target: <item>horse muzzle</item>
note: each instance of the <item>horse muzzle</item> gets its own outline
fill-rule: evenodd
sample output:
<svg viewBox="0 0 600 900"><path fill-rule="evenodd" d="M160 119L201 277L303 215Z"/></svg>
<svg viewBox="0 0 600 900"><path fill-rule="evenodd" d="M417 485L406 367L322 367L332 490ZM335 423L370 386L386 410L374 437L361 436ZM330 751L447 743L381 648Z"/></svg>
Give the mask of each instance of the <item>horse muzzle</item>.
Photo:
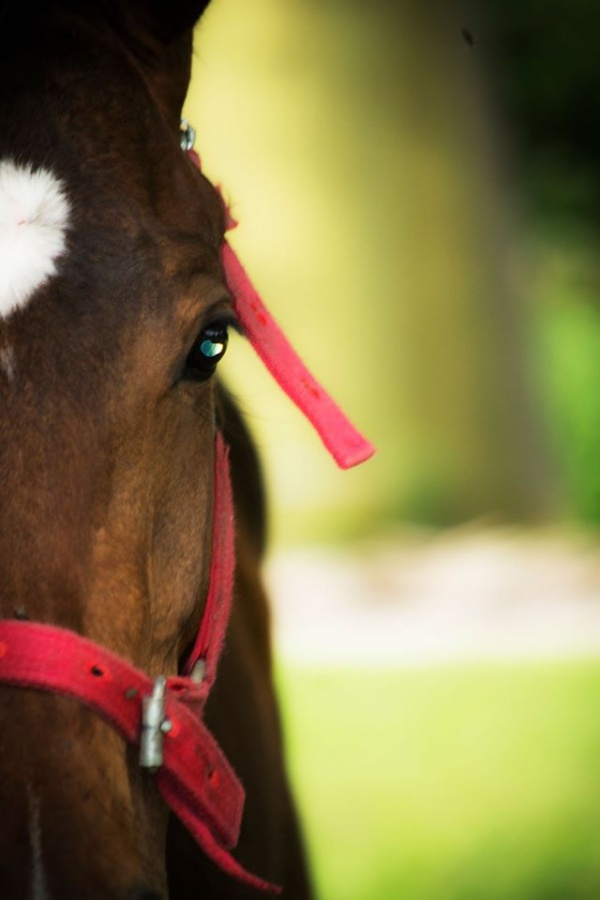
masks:
<svg viewBox="0 0 600 900"><path fill-rule="evenodd" d="M68 699L31 690L16 691L0 685L0 713L6 725L0 733L0 782L3 800L0 822L0 896L5 900L124 900L138 896L166 900L165 835L168 816L154 783L137 774L136 764L122 739L92 711Z"/></svg>

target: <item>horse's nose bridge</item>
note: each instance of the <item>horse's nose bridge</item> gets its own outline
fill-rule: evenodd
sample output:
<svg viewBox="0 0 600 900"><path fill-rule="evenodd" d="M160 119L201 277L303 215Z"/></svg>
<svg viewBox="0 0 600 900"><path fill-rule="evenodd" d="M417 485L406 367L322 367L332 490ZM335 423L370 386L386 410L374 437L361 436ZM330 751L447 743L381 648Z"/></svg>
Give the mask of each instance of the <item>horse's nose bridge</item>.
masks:
<svg viewBox="0 0 600 900"><path fill-rule="evenodd" d="M165 875L157 861L164 859L164 832L167 818L149 780L132 771L131 760L121 738L92 712L75 701L49 693L12 687L0 687L0 782L4 799L0 821L0 897L5 898L39 897L50 900L87 897L120 900L138 895L144 884L147 897L165 897ZM26 891L17 887L23 868L31 875ZM33 893L33 878L39 890Z"/></svg>
<svg viewBox="0 0 600 900"><path fill-rule="evenodd" d="M83 440L80 447L72 447L76 437L72 432L59 433L59 429L46 429L43 421L35 423L30 418L17 417L17 422L2 421L2 440L0 444L0 571L2 582L0 597L0 615L11 616L22 610L31 618L40 617L47 606L55 607L60 597L66 616L65 625L79 604L75 598L86 595L92 539L93 494L96 485L94 453L87 452Z"/></svg>

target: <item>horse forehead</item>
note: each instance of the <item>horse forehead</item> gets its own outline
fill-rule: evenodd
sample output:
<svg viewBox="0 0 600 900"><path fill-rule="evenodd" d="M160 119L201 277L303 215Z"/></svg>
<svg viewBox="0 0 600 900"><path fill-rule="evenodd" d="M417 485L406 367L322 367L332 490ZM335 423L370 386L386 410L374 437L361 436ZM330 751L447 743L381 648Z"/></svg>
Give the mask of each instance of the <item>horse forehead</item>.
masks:
<svg viewBox="0 0 600 900"><path fill-rule="evenodd" d="M115 171L117 188L91 193L78 172L62 178L57 167L19 162L7 157L0 162L0 321L9 319L15 311L26 308L43 287L62 274L68 283L75 273L79 285L85 281L84 272L95 281L111 277L109 270L119 271L122 282L132 279L129 296L132 300L147 277L169 279L190 269L196 271L203 268L220 280L219 250L224 228L224 210L220 196L209 182L200 175L177 148L169 170L155 172L149 159L123 160L125 173L137 169L131 180ZM140 192L134 185L144 181L144 175L150 176L151 190ZM107 169L101 180L110 186L111 174ZM88 264L83 267L84 255L88 257Z"/></svg>
<svg viewBox="0 0 600 900"><path fill-rule="evenodd" d="M19 164L9 159L0 161L0 288L0 318L6 318L17 309L27 305L36 291L56 273L58 260L66 251L66 234L70 219L71 205L64 184L52 170L46 167L35 168L28 164Z"/></svg>
<svg viewBox="0 0 600 900"><path fill-rule="evenodd" d="M54 45L42 47L46 67L52 66L53 78L39 84L23 63L22 82L30 86L26 116L18 95L3 91L1 121L6 127L0 137L0 324L18 310L28 307L52 283L64 296L78 285L83 289L80 303L90 302L86 282L111 281L99 271L101 265L129 279L162 271L164 277L186 268L203 269L202 254L211 275L219 275L219 249L224 229L224 210L211 185L198 174L179 148L178 120L171 114L165 117L164 108L119 43L97 39L92 24L86 23L81 42L70 43L64 60ZM91 78L83 45L96 54L103 71L102 83ZM31 111L35 111L37 142L31 140ZM131 284L132 299L140 292ZM112 289L105 299L111 305ZM57 274L65 279L55 285ZM85 107L85 120L79 115Z"/></svg>

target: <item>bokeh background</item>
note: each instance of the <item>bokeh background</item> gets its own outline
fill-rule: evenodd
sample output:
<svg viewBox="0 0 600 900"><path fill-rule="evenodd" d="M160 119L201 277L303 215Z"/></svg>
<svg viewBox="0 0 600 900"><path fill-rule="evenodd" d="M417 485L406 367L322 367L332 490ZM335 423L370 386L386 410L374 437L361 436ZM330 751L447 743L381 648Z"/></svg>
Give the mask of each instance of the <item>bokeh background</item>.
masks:
<svg viewBox="0 0 600 900"><path fill-rule="evenodd" d="M597 530L600 519L600 70L600 5L594 0L371 0L214 0L198 30L193 82L187 105L206 172L223 187L241 224L231 238L267 302L309 365L378 448L378 456L356 471L339 473L309 428L241 340L234 340L223 369L245 411L264 458L271 499L272 554L268 566L278 647L278 675L292 768L321 900L586 900L600 897L600 565Z"/></svg>

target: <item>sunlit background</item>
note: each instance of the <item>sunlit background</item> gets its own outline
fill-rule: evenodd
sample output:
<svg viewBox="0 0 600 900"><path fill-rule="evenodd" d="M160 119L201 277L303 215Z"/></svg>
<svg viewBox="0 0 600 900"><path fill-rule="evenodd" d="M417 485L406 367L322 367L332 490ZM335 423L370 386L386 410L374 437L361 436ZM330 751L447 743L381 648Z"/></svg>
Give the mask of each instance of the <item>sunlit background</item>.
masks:
<svg viewBox="0 0 600 900"><path fill-rule="evenodd" d="M241 224L231 238L267 302L309 365L379 450L361 470L339 473L308 426L241 340L234 341L224 367L262 450L271 498L271 551L268 574L274 600L279 682L293 774L320 900L596 900L600 895L600 562L596 529L600 520L600 134L599 4L592 0L490 0L465 6L456 0L214 0L198 31L193 85L186 105L207 174L222 185Z"/></svg>

